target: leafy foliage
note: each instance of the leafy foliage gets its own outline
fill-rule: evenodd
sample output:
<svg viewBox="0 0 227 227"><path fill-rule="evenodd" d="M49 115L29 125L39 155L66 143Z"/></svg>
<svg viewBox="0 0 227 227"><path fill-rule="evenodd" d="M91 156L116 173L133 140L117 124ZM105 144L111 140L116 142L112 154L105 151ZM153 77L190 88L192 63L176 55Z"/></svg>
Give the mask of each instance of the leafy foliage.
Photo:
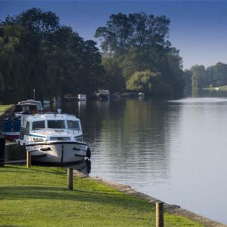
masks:
<svg viewBox="0 0 227 227"><path fill-rule="evenodd" d="M143 13L136 13L127 15L122 13L116 14L112 14L106 24L106 27L99 27L96 31L95 37L101 39L101 46L104 52L104 55L110 55L117 61L118 61L126 81L129 81L127 88L133 88L132 84L135 79L130 80L135 74L137 72L145 72L148 70L152 73L159 73L160 75L159 83L155 84L157 94L169 94L183 91L185 84L182 68L182 60L179 55L179 51L172 47L168 39L169 28L170 20L164 16L156 17L153 15L148 15L142 12ZM145 89L147 93L152 93L150 89ZM163 89L168 89L164 91Z"/></svg>
<svg viewBox="0 0 227 227"><path fill-rule="evenodd" d="M216 65L208 67L207 69L202 65L200 66L196 65L191 68L190 70L192 77L191 75L192 87L194 89L199 89L207 87L218 87L227 85L227 64L225 64L220 62L216 64Z"/></svg>
<svg viewBox="0 0 227 227"><path fill-rule="evenodd" d="M33 89L35 88L39 99L45 96L63 95L66 93L70 93L74 94L83 92L88 94L95 90L103 84L104 76L105 72L101 63L101 55L94 41L90 40L85 41L70 27L60 25L58 16L51 12L44 12L40 9L33 8L18 15L13 17L8 16L0 25L0 80L1 82L0 91L14 97L14 101L27 98L31 98Z"/></svg>
<svg viewBox="0 0 227 227"><path fill-rule="evenodd" d="M112 92L116 91L120 91L125 88L125 78L123 77L122 70L118 62L116 59L110 56L103 56L102 60L102 64L106 73L105 79L104 86Z"/></svg>

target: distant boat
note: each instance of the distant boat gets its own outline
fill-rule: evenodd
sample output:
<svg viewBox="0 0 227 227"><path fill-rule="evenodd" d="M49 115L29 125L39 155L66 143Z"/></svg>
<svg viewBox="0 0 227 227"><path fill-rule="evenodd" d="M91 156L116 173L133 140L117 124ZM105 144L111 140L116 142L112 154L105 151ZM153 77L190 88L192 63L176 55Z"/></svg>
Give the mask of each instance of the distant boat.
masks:
<svg viewBox="0 0 227 227"><path fill-rule="evenodd" d="M51 103L49 102L51 102L49 98L44 98L43 103L44 105L49 104Z"/></svg>
<svg viewBox="0 0 227 227"><path fill-rule="evenodd" d="M76 96L72 96L71 94L67 94L64 96L64 100L67 101L78 101L78 97Z"/></svg>
<svg viewBox="0 0 227 227"><path fill-rule="evenodd" d="M113 93L112 97L116 99L121 98L121 94L118 92L114 92L116 93Z"/></svg>
<svg viewBox="0 0 227 227"><path fill-rule="evenodd" d="M61 97L59 96L55 97L53 97L52 100L54 102L61 102Z"/></svg>
<svg viewBox="0 0 227 227"><path fill-rule="evenodd" d="M138 95L140 97L144 97L146 95L142 92L139 92Z"/></svg>
<svg viewBox="0 0 227 227"><path fill-rule="evenodd" d="M98 90L95 94L96 97L100 100L106 100L110 98L110 94L109 90L100 90L102 89Z"/></svg>
<svg viewBox="0 0 227 227"><path fill-rule="evenodd" d="M86 95L84 94L78 94L78 101L86 101Z"/></svg>

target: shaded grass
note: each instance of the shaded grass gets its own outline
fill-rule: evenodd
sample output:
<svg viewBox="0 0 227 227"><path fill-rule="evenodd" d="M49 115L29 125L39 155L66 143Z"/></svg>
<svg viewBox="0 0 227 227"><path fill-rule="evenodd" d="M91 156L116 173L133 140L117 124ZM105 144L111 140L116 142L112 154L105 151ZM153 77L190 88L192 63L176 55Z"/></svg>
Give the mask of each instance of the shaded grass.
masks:
<svg viewBox="0 0 227 227"><path fill-rule="evenodd" d="M124 194L116 190L93 181L74 177L74 191L67 190L67 185L66 170L61 168L32 167L31 169L19 166L12 166L8 165L4 168L0 168L0 226L155 226L155 210L153 205L143 200L133 196ZM203 226L188 219L165 213L165 226Z"/></svg>

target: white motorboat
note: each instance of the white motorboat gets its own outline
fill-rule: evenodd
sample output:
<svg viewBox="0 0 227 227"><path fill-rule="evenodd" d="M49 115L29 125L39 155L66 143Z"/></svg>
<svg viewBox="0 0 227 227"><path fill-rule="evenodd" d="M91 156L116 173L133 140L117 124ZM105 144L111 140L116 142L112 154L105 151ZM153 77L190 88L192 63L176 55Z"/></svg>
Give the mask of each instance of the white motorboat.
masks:
<svg viewBox="0 0 227 227"><path fill-rule="evenodd" d="M29 99L29 100L17 102L19 103L15 105L15 109L14 113L15 115L20 117L23 114L32 114L41 113L43 109L42 104L40 101L33 100Z"/></svg>
<svg viewBox="0 0 227 227"><path fill-rule="evenodd" d="M78 101L86 101L86 94L78 94Z"/></svg>
<svg viewBox="0 0 227 227"><path fill-rule="evenodd" d="M140 97L145 97L145 94L143 92L139 92L138 95Z"/></svg>
<svg viewBox="0 0 227 227"><path fill-rule="evenodd" d="M102 100L108 100L110 98L110 94L109 90L104 90L100 89L96 92L95 93L95 97L96 95L97 99Z"/></svg>
<svg viewBox="0 0 227 227"><path fill-rule="evenodd" d="M19 140L20 144L25 146L26 150L31 152L32 162L49 164L54 165L73 164L82 161L87 157L90 158L90 150L87 146L83 141L81 124L79 119L72 115L62 114L38 114L34 115L22 116L21 123L20 139Z"/></svg>

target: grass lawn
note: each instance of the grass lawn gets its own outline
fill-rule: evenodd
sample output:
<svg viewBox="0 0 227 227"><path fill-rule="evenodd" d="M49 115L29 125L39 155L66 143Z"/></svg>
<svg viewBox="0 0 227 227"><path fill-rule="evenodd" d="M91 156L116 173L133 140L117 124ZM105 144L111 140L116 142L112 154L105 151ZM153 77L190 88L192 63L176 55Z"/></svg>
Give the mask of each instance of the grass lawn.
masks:
<svg viewBox="0 0 227 227"><path fill-rule="evenodd" d="M155 207L149 203L136 197L119 192L116 190L93 181L74 177L74 191L67 190L67 183L66 170L61 168L33 167L30 170L23 166L15 166L7 165L3 168L0 168L0 226L62 226L99 226L120 226L125 226L129 227L134 226L155 226ZM171 226L174 227L194 226L198 227L203 226L186 218L165 213L165 227Z"/></svg>
<svg viewBox="0 0 227 227"><path fill-rule="evenodd" d="M0 105L0 115L6 110L12 106L13 105Z"/></svg>

